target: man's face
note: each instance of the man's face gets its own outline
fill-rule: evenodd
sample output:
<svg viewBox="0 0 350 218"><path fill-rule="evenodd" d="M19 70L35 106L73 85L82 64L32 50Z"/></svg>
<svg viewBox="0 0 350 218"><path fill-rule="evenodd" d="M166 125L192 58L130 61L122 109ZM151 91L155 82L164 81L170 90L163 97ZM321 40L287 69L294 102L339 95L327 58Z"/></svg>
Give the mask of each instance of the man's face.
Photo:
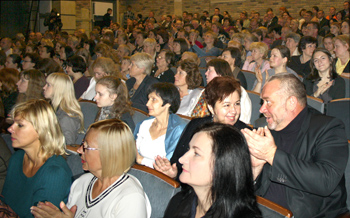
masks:
<svg viewBox="0 0 350 218"><path fill-rule="evenodd" d="M112 14L112 10L108 10L107 12L108 14Z"/></svg>
<svg viewBox="0 0 350 218"><path fill-rule="evenodd" d="M149 17L154 17L154 13L152 12L150 12L149 15Z"/></svg>
<svg viewBox="0 0 350 218"><path fill-rule="evenodd" d="M304 16L305 21L308 22L310 21L312 17L311 18L311 14L307 13L305 13Z"/></svg>
<svg viewBox="0 0 350 218"><path fill-rule="evenodd" d="M290 33L291 31L291 29L287 27L283 27L281 31L281 39L284 41L286 41L286 35Z"/></svg>
<svg viewBox="0 0 350 218"><path fill-rule="evenodd" d="M267 12L268 18L270 21L272 19L274 15L272 11L268 11L270 12Z"/></svg>
<svg viewBox="0 0 350 218"><path fill-rule="evenodd" d="M182 22L179 20L177 20L175 24L175 28L178 30L182 28Z"/></svg>
<svg viewBox="0 0 350 218"><path fill-rule="evenodd" d="M215 15L219 15L220 13L221 12L217 9L215 9L214 12Z"/></svg>
<svg viewBox="0 0 350 218"><path fill-rule="evenodd" d="M343 3L344 10L348 10L349 8L349 3L348 2L344 2L344 5Z"/></svg>
<svg viewBox="0 0 350 218"><path fill-rule="evenodd" d="M258 112L262 113L266 117L266 121L270 130L280 131L286 127L290 122L288 118L289 114L287 108L287 101L286 97L281 94L284 92L280 92L280 80L274 80L265 84L261 94L261 99L263 100L263 104Z"/></svg>
<svg viewBox="0 0 350 218"><path fill-rule="evenodd" d="M333 15L336 13L336 9L333 7L332 6L329 10L329 13Z"/></svg>
<svg viewBox="0 0 350 218"><path fill-rule="evenodd" d="M306 28L307 28L307 32L306 35L308 36L317 37L317 31L318 33L317 28L315 28L312 24L308 24Z"/></svg>
<svg viewBox="0 0 350 218"><path fill-rule="evenodd" d="M323 11L319 11L317 14L317 18L320 19L324 17L324 12Z"/></svg>
<svg viewBox="0 0 350 218"><path fill-rule="evenodd" d="M244 13L240 13L240 19L246 19L246 17Z"/></svg>
<svg viewBox="0 0 350 218"><path fill-rule="evenodd" d="M8 50L11 46L11 44L9 40L7 39L2 39L0 43L0 48L1 46L2 50Z"/></svg>

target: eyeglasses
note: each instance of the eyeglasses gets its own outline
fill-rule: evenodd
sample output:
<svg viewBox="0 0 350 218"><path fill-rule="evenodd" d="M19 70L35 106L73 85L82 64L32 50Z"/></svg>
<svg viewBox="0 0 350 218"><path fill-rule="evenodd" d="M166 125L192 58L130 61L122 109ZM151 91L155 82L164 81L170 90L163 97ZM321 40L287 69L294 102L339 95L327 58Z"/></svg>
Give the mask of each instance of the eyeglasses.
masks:
<svg viewBox="0 0 350 218"><path fill-rule="evenodd" d="M82 146L83 150L83 152L84 154L86 150L93 150L91 151L98 150L102 150L98 148L85 147L84 143L86 142L84 141L83 141L80 146ZM87 143L86 145L88 146Z"/></svg>

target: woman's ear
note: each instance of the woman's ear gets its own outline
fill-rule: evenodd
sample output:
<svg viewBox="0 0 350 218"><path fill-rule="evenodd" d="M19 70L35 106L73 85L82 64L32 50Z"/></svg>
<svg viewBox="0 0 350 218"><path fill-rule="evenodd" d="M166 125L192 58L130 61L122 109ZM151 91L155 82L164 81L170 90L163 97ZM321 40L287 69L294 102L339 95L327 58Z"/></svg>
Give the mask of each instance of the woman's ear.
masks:
<svg viewBox="0 0 350 218"><path fill-rule="evenodd" d="M214 110L212 106L208 104L207 105L207 106L212 115L214 115Z"/></svg>

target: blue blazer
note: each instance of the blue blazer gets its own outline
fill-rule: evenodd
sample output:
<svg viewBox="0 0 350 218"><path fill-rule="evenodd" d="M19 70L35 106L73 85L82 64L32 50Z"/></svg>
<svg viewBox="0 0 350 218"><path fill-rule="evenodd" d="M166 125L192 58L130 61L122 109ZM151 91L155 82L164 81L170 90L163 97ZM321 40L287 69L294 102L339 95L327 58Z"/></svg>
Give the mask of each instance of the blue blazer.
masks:
<svg viewBox="0 0 350 218"><path fill-rule="evenodd" d="M168 125L165 138L165 145L166 157L169 161L173 155L175 149L179 139L187 123L181 118L178 115L174 114L170 114L169 117ZM134 133L135 141L137 138L137 134L141 125L144 121L140 122L136 126ZM153 119L155 117L150 117L145 120Z"/></svg>

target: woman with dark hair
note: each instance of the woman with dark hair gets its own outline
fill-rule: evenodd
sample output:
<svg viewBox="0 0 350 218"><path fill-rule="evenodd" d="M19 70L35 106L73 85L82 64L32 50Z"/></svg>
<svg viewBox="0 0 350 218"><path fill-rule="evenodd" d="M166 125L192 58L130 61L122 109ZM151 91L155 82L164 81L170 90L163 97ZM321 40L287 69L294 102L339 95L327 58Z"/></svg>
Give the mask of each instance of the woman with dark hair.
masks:
<svg viewBox="0 0 350 218"><path fill-rule="evenodd" d="M44 46L42 46L39 50L39 54L41 58L53 58L55 53L54 48L50 46L46 45Z"/></svg>
<svg viewBox="0 0 350 218"><path fill-rule="evenodd" d="M94 40L88 39L90 40L85 41L84 44L84 48L89 51L90 55L94 61L97 58L94 51L96 46L96 44Z"/></svg>
<svg viewBox="0 0 350 218"><path fill-rule="evenodd" d="M178 89L180 94L181 103L177 113L187 116L191 116L192 112L204 90L205 89L199 87L203 79L199 71L197 63L190 60L184 60L180 61L175 76L175 85Z"/></svg>
<svg viewBox="0 0 350 218"><path fill-rule="evenodd" d="M222 59L214 59L210 61L209 61L207 65L207 70L205 74L206 76L207 84L209 84L214 78L224 76L229 76L234 78L230 67L227 61L226 61ZM245 89L241 86L241 96L240 103L242 107L242 113L240 117L240 120L246 123L250 122L252 107L251 101ZM207 102L204 100L204 96L202 95L193 111L192 116L193 117L203 117L209 115L209 111L207 106Z"/></svg>
<svg viewBox="0 0 350 218"><path fill-rule="evenodd" d="M335 63L331 54L327 49L321 48L317 48L313 54L311 60L311 72L309 76L303 81L305 85L307 95L313 96L321 99L326 103L334 99L345 98L345 82L343 78L339 77L336 71L335 67Z"/></svg>
<svg viewBox="0 0 350 218"><path fill-rule="evenodd" d="M54 57L54 60L60 65L62 69L66 72L66 63L67 59L74 55L73 49L69 46L64 46L66 47L61 47L60 51L57 58L57 56Z"/></svg>
<svg viewBox="0 0 350 218"><path fill-rule="evenodd" d="M280 45L275 47L275 48L271 50L271 56L269 60L271 69L268 70L263 72L259 71L257 71L256 77L257 79L254 84L253 87L252 91L254 91L260 93L268 78L276 74L285 72L294 74L295 76L299 78L298 74L288 67L287 68L287 64L290 58L290 53L289 49L285 46L284 45Z"/></svg>
<svg viewBox="0 0 350 218"><path fill-rule="evenodd" d="M223 59L229 63L232 73L235 78L236 79L240 81L242 87L246 89L247 88L247 84L246 79L242 72L241 71L240 67L241 65L241 53L239 49L238 48L230 47L225 49L224 49L221 56L221 59Z"/></svg>
<svg viewBox="0 0 350 218"><path fill-rule="evenodd" d="M185 39L181 38L176 38L175 40L174 38L173 45L173 51L175 54L175 63L176 63L181 60L181 57L184 52L188 51L188 45Z"/></svg>
<svg viewBox="0 0 350 218"><path fill-rule="evenodd" d="M151 117L137 124L134 133L137 149L138 151L136 161L138 163L153 168L154 157L158 155L170 159L172 156L182 132L186 125L185 121L175 114L180 106L180 96L176 87L170 83L157 83L152 85L151 85L147 92L148 98L149 99L147 103L148 110Z"/></svg>
<svg viewBox="0 0 350 218"><path fill-rule="evenodd" d="M36 53L26 53L23 59L22 63L22 67L23 71L26 70L34 69L37 68L38 61L40 60L40 56Z"/></svg>
<svg viewBox="0 0 350 218"><path fill-rule="evenodd" d="M31 99L42 99L44 98L42 90L45 84L45 75L41 72L40 71L35 69L30 69L32 70L28 70L21 72L20 76L20 80L16 83L18 90L19 93L16 104L27 101Z"/></svg>
<svg viewBox="0 0 350 218"><path fill-rule="evenodd" d="M208 108L210 112L208 116L200 118L192 119L186 127L177 145L172 158L170 160L160 156L157 156L154 166L156 170L160 171L173 178L178 178L182 170L181 164L178 162L179 158L185 154L188 150L189 146L188 146L194 131L200 126L206 123L215 122L232 125L239 129L250 128L244 123L239 120L240 115L243 110L241 106L241 87L238 81L231 76L218 76L211 81L207 86L204 92L205 101L208 103Z"/></svg>
<svg viewBox="0 0 350 218"><path fill-rule="evenodd" d="M19 78L19 73L16 69L8 68L3 68L0 72L0 97L1 97L4 108L5 117L7 117L12 108L15 104L18 96L18 93L16 83L18 82Z"/></svg>
<svg viewBox="0 0 350 218"><path fill-rule="evenodd" d="M82 94L86 91L89 86L90 81L84 74L87 68L87 66L84 60L81 56L74 55L67 60L67 65L66 70L68 75L71 76L72 80L74 84L75 96L78 100Z"/></svg>
<svg viewBox="0 0 350 218"><path fill-rule="evenodd" d="M305 36L300 39L298 47L299 53L302 55L297 56L293 56L291 57L289 62L288 62L287 66L296 72L305 79L311 72L310 65L310 61L313 53L316 48L317 48L318 44L317 39L313 37L309 36Z"/></svg>
<svg viewBox="0 0 350 218"><path fill-rule="evenodd" d="M133 132L135 128L135 124L132 118L133 110L131 106L131 102L130 102L127 89L124 83L120 78L113 76L107 76L100 79L97 83L95 88L96 92L96 96L94 98L98 107L100 108L95 120L98 121L108 119L112 119L116 118L121 120L129 126Z"/></svg>
<svg viewBox="0 0 350 218"><path fill-rule="evenodd" d="M174 73L170 68L173 64L174 66L175 55L172 51L168 50L162 50L158 55L156 58L156 67L153 68L151 72L150 76L155 77L160 82L167 82L174 83Z"/></svg>
<svg viewBox="0 0 350 218"><path fill-rule="evenodd" d="M5 64L6 68L10 68L18 70L20 72L22 68L22 63L21 65L22 60L20 56L16 54L10 54L6 59L6 60Z"/></svg>
<svg viewBox="0 0 350 218"><path fill-rule="evenodd" d="M59 64L57 62L50 58L43 58L45 59L40 59L37 63L36 69L40 70L46 77L52 73L57 72L63 72L63 70Z"/></svg>
<svg viewBox="0 0 350 218"><path fill-rule="evenodd" d="M175 195L168 204L164 217L168 218L193 217L218 217L227 218L231 217L250 218L262 217L261 213L258 206L254 192L253 177L251 170L250 156L247 144L244 137L237 129L232 126L219 123L208 123L196 130L189 144L189 149L179 160L182 165L183 171L180 176L180 181L191 186Z"/></svg>

